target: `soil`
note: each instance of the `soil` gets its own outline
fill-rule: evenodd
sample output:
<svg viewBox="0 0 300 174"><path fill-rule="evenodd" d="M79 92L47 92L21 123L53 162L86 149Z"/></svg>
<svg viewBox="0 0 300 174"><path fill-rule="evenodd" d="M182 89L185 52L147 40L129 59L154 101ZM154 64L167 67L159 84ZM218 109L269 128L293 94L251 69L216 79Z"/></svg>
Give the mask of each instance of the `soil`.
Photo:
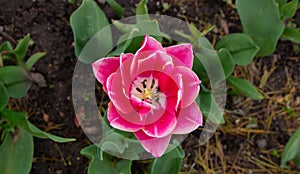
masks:
<svg viewBox="0 0 300 174"><path fill-rule="evenodd" d="M286 41L280 41L274 54L268 57L258 58L248 67L235 67L235 75L249 80L258 87L264 93L265 99L261 101L254 101L238 96L232 96L228 98L225 114L226 124L219 127L216 133L209 142L202 146L198 144L201 129L193 132L183 143L186 156L182 169L182 173L279 173L280 156L273 155L277 151L280 155L288 139L300 124L300 70L299 45ZM40 84L36 83L32 85L26 97L20 101L16 100L10 101L18 105L19 110L28 112L30 121L43 130L48 131L56 135L67 137L75 137L77 141L70 143L58 143L45 139L34 138L34 158L31 173L36 174L52 173L56 174L75 173L87 173L88 159L79 154L81 149L91 143L76 123L75 115L72 103L71 92L73 71L77 60L74 54L73 45L73 36L69 21L70 15L78 7L76 3L70 3L65 0L12 0L8 1L0 0L0 43L7 40L15 44L18 39L29 33L34 43L30 48L28 55L40 51L48 53L33 68L32 73L38 74L46 84ZM148 0L149 13L155 13L164 14L186 20L195 23L200 30L208 29L212 24L217 26L207 37L213 44L224 35L228 33L241 32L242 28L235 9L221 0L179 0L160 1ZM138 1L125 1L117 0L119 4L126 8L125 17L134 15L134 10ZM109 19L117 19L117 17L108 5L99 1L99 5L104 11ZM136 161L133 168L135 173L143 173L146 169L144 163ZM291 169L287 172L295 172L300 169L291 164ZM168 10L162 6L164 2L170 4ZM299 28L300 13L295 18ZM263 165L266 163L272 166Z"/></svg>

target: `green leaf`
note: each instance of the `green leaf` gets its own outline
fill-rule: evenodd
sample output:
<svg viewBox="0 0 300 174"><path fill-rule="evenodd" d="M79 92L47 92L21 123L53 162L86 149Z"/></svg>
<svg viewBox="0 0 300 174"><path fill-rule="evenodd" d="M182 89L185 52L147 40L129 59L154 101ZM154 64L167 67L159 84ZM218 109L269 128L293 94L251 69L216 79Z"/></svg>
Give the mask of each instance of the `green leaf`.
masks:
<svg viewBox="0 0 300 174"><path fill-rule="evenodd" d="M281 161L281 167L287 168L288 166L286 165L287 161L289 161L295 158L297 162L299 160L300 148L300 126L296 131L290 138L285 146L285 147L282 154Z"/></svg>
<svg viewBox="0 0 300 174"><path fill-rule="evenodd" d="M263 99L263 98L262 94L258 92L256 88L248 81L243 79L236 78L232 76L231 76L227 78L227 82L238 92L246 96L255 100L259 100Z"/></svg>
<svg viewBox="0 0 300 174"><path fill-rule="evenodd" d="M90 63L100 58L105 57L108 51L112 49L112 36L108 21L104 13L97 5L93 0L83 0L81 6L71 15L70 19L71 29L72 27L75 43L75 55L84 63ZM86 45L89 41L89 45L87 46ZM84 51L85 46L87 47Z"/></svg>
<svg viewBox="0 0 300 174"><path fill-rule="evenodd" d="M234 63L233 58L229 51L227 49L223 49L223 48L219 50L218 55L222 64L223 69L225 76L225 78L229 77L232 73L234 69Z"/></svg>
<svg viewBox="0 0 300 174"><path fill-rule="evenodd" d="M75 141L75 139L71 138L65 138L59 137L43 131L36 127L26 119L26 114L24 113L15 112L7 109L5 109L0 112L0 114L1 116L8 121L14 126L17 126L23 129L32 135L39 138L48 138L54 141L59 142L68 142Z"/></svg>
<svg viewBox="0 0 300 174"><path fill-rule="evenodd" d="M99 155L101 149L99 148L95 145L90 145L81 150L81 152L80 153L90 159L91 161L89 165L88 172L88 174L104 173L111 174L119 173L126 174L130 174L131 172L131 165L132 161L128 160L121 160L115 165L112 158L107 154L105 153L103 153L102 160Z"/></svg>
<svg viewBox="0 0 300 174"><path fill-rule="evenodd" d="M296 43L300 43L300 33L299 29L290 28L286 27L282 35L282 38L285 39L289 40Z"/></svg>
<svg viewBox="0 0 300 174"><path fill-rule="evenodd" d="M37 61L41 58L47 54L44 52L39 52L34 54L27 60L26 65L27 70L30 70Z"/></svg>
<svg viewBox="0 0 300 174"><path fill-rule="evenodd" d="M121 18L125 10L126 9L122 7L116 2L114 1L116 0L106 0L106 1L114 11L117 15L119 19L120 18Z"/></svg>
<svg viewBox="0 0 300 174"><path fill-rule="evenodd" d="M136 10L136 15L137 21L145 20L149 20L148 11L147 5L148 1L149 0L141 0L138 4Z"/></svg>
<svg viewBox="0 0 300 174"><path fill-rule="evenodd" d="M252 61L256 54L259 50L259 48L247 34L237 33L235 34L230 34L225 36L217 43L216 48L217 49L225 48L229 51L233 58L235 64L240 65L249 65Z"/></svg>
<svg viewBox="0 0 300 174"><path fill-rule="evenodd" d="M24 38L19 40L17 45L13 52L15 55L17 59L18 66L23 66L23 60L26 55L28 48L30 39L30 35L28 33Z"/></svg>
<svg viewBox="0 0 300 174"><path fill-rule="evenodd" d="M253 40L259 47L260 49L256 56L266 56L272 54L275 50L278 41L284 29L284 25L280 18L280 15L278 7L274 0L237 0L236 2L237 10L243 26L244 32L250 36Z"/></svg>
<svg viewBox="0 0 300 174"><path fill-rule="evenodd" d="M3 50L4 51L12 52L13 51L13 47L12 46L9 42L5 41L7 42L3 42L0 46L0 54Z"/></svg>
<svg viewBox="0 0 300 174"><path fill-rule="evenodd" d="M141 145L139 141L137 141L133 133L129 132L125 132L111 127L108 122L106 112L104 116L103 131L103 136L99 145L97 146L101 148L101 150L115 156L117 156L121 158L124 157L127 159L139 159L139 154L143 153L144 149Z"/></svg>
<svg viewBox="0 0 300 174"><path fill-rule="evenodd" d="M0 173L3 174L27 174L30 172L32 163L33 154L34 146L33 141L33 137L27 132L22 129L16 129L19 131L14 135L12 135L11 132L7 132L6 131L4 140L2 143L0 147Z"/></svg>
<svg viewBox="0 0 300 174"><path fill-rule="evenodd" d="M160 42L162 40L162 36L167 38L168 36L160 31L159 26L157 20L141 20L134 24L123 24L117 21L113 23L118 30L124 33L120 38L118 41L118 47L114 54L123 53L121 52L126 53L130 52L133 53L137 51L139 49L144 38L147 34L153 37Z"/></svg>
<svg viewBox="0 0 300 174"><path fill-rule="evenodd" d="M8 93L5 86L4 86L2 82L0 82L0 100L1 98L0 103L0 111L4 109L4 107L5 109L8 103L9 99Z"/></svg>
<svg viewBox="0 0 300 174"><path fill-rule="evenodd" d="M297 10L299 0L293 0L283 5L280 9L280 11L281 19L292 18L295 14Z"/></svg>
<svg viewBox="0 0 300 174"><path fill-rule="evenodd" d="M202 89L199 96L200 100L197 100L198 104L203 115L209 119L212 122L216 124L224 124L225 122L223 115L216 101L211 92L207 92L203 90Z"/></svg>
<svg viewBox="0 0 300 174"><path fill-rule="evenodd" d="M288 0L274 0L278 3L279 9L288 2L286 1Z"/></svg>
<svg viewBox="0 0 300 174"><path fill-rule="evenodd" d="M31 84L30 78L28 77L27 73L23 68L15 66L6 66L1 68L0 69L0 82L2 82L6 88L10 97L17 98L21 98L25 96Z"/></svg>
<svg viewBox="0 0 300 174"><path fill-rule="evenodd" d="M168 173L172 174L176 174L179 173L182 165L183 161L185 155L183 150L180 145L176 147L175 145L170 144L167 149L167 153L165 153L162 157L154 159L149 169L149 174Z"/></svg>

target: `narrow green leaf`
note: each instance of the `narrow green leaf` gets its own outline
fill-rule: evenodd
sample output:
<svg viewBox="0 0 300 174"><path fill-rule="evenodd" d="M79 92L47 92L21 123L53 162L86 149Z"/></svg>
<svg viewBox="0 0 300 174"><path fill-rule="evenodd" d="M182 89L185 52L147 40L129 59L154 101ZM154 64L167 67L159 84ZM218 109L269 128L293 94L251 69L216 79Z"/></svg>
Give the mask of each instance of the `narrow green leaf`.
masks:
<svg viewBox="0 0 300 174"><path fill-rule="evenodd" d="M232 76L231 76L227 78L228 85L229 83L237 92L255 100L259 100L263 99L263 98L262 94L258 92L256 88L248 81L243 79L236 78Z"/></svg>
<svg viewBox="0 0 300 174"><path fill-rule="evenodd" d="M102 158L102 160L98 153L101 153L101 149L99 148L95 145L90 145L81 150L81 152L80 153L85 156L91 160L88 170L88 174L104 173L111 174L118 173L127 174L131 174L131 165L132 161L128 160L122 160L118 161L117 165L113 162L113 158L107 154L105 153L103 153Z"/></svg>
<svg viewBox="0 0 300 174"><path fill-rule="evenodd" d="M179 173L182 165L183 161L185 155L183 150L180 145L176 147L175 145L170 144L167 149L167 153L165 153L162 157L154 159L149 169L149 174L168 173L172 174L176 174Z"/></svg>
<svg viewBox="0 0 300 174"><path fill-rule="evenodd" d="M288 2L286 1L288 0L276 0L277 4L278 2L279 9Z"/></svg>
<svg viewBox="0 0 300 174"><path fill-rule="evenodd" d="M0 82L2 82L6 88L10 97L17 98L21 98L25 96L31 84L30 78L28 77L27 73L23 68L15 66L6 66L1 68L0 69Z"/></svg>
<svg viewBox="0 0 300 174"><path fill-rule="evenodd" d="M0 114L3 118L9 121L13 126L17 126L23 129L32 135L39 138L48 138L54 141L59 142L68 142L75 141L75 139L71 138L64 138L47 133L34 126L34 125L27 120L26 115L25 113L21 113L12 111L10 110L5 109L1 111Z"/></svg>
<svg viewBox="0 0 300 174"><path fill-rule="evenodd" d="M27 34L25 37L19 40L17 45L15 49L14 48L14 53L18 59L23 60L23 59L25 56L27 52L29 44L30 38L30 34Z"/></svg>
<svg viewBox="0 0 300 174"><path fill-rule="evenodd" d="M114 1L116 0L106 0L106 1L117 15L119 19L120 18L121 18L125 10L126 9L122 7L116 2Z"/></svg>
<svg viewBox="0 0 300 174"><path fill-rule="evenodd" d="M289 40L296 43L300 43L300 33L299 29L291 28L286 27L282 35L282 38L285 39Z"/></svg>
<svg viewBox="0 0 300 174"><path fill-rule="evenodd" d="M235 64L240 65L249 65L252 61L256 54L259 50L259 48L247 34L237 33L235 34L230 34L225 36L217 43L216 48L217 49L225 48L229 51L233 58Z"/></svg>
<svg viewBox="0 0 300 174"><path fill-rule="evenodd" d="M295 160L299 160L300 148L300 126L296 131L290 138L285 146L285 147L282 154L281 161L281 167L287 168L288 166L286 165L287 161L289 161L297 157L299 157Z"/></svg>
<svg viewBox="0 0 300 174"><path fill-rule="evenodd" d="M1 52L7 50L5 51L12 52L13 50L13 48L11 44L9 43L11 42L6 42L8 41L4 42L0 45L0 54Z"/></svg>
<svg viewBox="0 0 300 174"><path fill-rule="evenodd" d="M138 4L136 10L136 15L137 21L146 20L150 19L149 18L148 14L148 10L147 6L148 0L141 0Z"/></svg>
<svg viewBox="0 0 300 174"><path fill-rule="evenodd" d="M93 0L83 0L81 6L71 15L70 19L71 29L72 27L75 43L75 54L79 59L81 61L85 63L90 63L100 58L104 57L108 51L106 50L111 50L112 46L112 37L111 32L108 21L104 13L97 5ZM81 57L81 53L86 45L91 39L93 40L87 47L85 51ZM103 32L98 32L101 30ZM100 57L95 57L97 55ZM97 54L100 53L100 55Z"/></svg>
<svg viewBox="0 0 300 174"><path fill-rule="evenodd" d="M44 52L39 52L34 54L26 61L26 66L27 70L30 70L37 61L41 58L47 54Z"/></svg>
<svg viewBox="0 0 300 174"><path fill-rule="evenodd" d="M280 13L277 5L274 0L236 0L237 10L243 26L244 32L250 36L253 40L259 47L260 49L256 56L266 56L272 54L274 51L278 41L284 29L284 25L280 18Z"/></svg>
<svg viewBox="0 0 300 174"><path fill-rule="evenodd" d="M225 78L229 77L232 73L234 69L234 63L233 58L229 51L226 49L223 48L219 50L218 55L222 64L223 69L225 76Z"/></svg>
<svg viewBox="0 0 300 174"><path fill-rule="evenodd" d="M16 129L19 131L14 135L12 135L11 132L7 132L6 131L4 140L2 143L0 147L0 173L3 174L27 174L30 172L32 163L34 146L33 141L33 137L27 132L22 129Z"/></svg>
<svg viewBox="0 0 300 174"><path fill-rule="evenodd" d="M200 100L197 100L198 104L203 115L209 119L212 122L216 124L224 124L225 122L223 115L220 109L219 108L217 103L211 92L207 92L203 90L202 89L199 96Z"/></svg>
<svg viewBox="0 0 300 174"><path fill-rule="evenodd" d="M5 86L4 86L2 82L0 82L0 100L1 98L0 103L0 111L4 109L4 107L5 109L8 103L9 99L8 93Z"/></svg>
<svg viewBox="0 0 300 174"><path fill-rule="evenodd" d="M283 20L287 18L292 18L295 14L297 10L299 0L293 0L283 5L280 9L280 13L281 17Z"/></svg>

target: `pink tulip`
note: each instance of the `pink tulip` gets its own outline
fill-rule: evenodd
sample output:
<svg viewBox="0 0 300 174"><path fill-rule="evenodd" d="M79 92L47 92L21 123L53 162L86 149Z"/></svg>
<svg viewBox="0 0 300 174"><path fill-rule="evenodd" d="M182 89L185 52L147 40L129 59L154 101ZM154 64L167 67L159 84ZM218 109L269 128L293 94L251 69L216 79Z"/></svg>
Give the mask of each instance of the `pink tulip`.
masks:
<svg viewBox="0 0 300 174"><path fill-rule="evenodd" d="M97 79L103 86L103 88L111 100L108 106L107 117L111 126L120 130L134 133L136 137L141 143L145 150L149 152L155 157L161 157L165 151L170 141L172 134L186 134L198 128L198 126L202 126L202 115L200 110L195 101L198 94L200 81L196 74L191 70L193 62L193 53L191 44L182 44L163 48L160 42L151 37L146 35L140 48L135 54L128 53L119 55L121 57L109 57L100 59L92 64L94 73Z"/></svg>

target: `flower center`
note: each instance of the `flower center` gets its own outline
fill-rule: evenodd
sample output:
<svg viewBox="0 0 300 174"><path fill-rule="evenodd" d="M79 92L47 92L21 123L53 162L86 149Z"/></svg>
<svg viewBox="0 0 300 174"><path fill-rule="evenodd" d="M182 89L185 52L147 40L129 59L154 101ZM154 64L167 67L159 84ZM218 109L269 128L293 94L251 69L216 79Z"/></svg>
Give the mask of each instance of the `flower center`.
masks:
<svg viewBox="0 0 300 174"><path fill-rule="evenodd" d="M165 98L164 94L160 92L160 88L158 85L158 80L155 78L151 76L146 78L138 77L133 83L131 94L138 98L142 101L146 102L155 106L165 106Z"/></svg>

